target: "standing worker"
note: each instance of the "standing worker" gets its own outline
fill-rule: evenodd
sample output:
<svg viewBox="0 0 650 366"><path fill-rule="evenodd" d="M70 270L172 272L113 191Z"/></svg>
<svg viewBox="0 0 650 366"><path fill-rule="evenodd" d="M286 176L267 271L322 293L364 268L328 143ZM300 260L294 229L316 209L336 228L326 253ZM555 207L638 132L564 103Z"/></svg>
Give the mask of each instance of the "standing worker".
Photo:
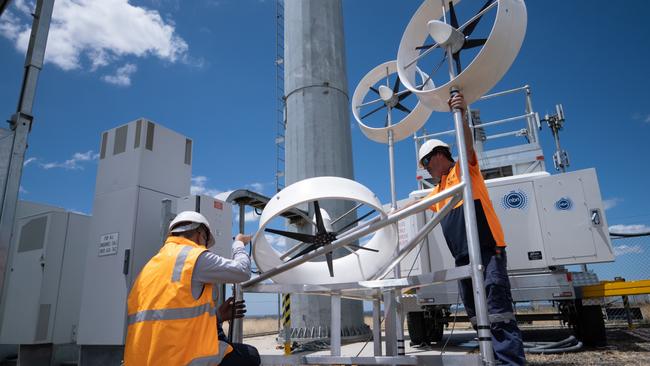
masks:
<svg viewBox="0 0 650 366"><path fill-rule="evenodd" d="M177 215L169 225L169 234L162 249L145 265L135 282L128 298L128 327L124 358L126 366L163 365L229 365L256 366L260 364L259 354L254 347L242 344L230 344L218 338L218 323L232 316L234 306L237 310L235 317L243 316L242 306L229 299L216 309L217 283L235 283L248 280L251 274L250 259L243 246L252 238L248 235L238 234L232 246L233 259L226 259L207 250L215 243L206 217L197 212L185 211Z"/></svg>
<svg viewBox="0 0 650 366"><path fill-rule="evenodd" d="M472 133L468 123L466 103L462 94L456 93L448 102L451 109L461 109L463 117L464 135L473 195L482 262L484 270L485 286L494 353L499 363L510 365L522 365L526 363L523 347L522 337L514 315L507 267L504 234L489 197L478 163L474 148ZM461 167L453 160L449 146L440 140L432 139L425 142L420 148L418 154L419 163L430 173L436 185L427 198L460 183ZM464 214L461 200L440 222L448 246L457 266L469 265L469 257ZM476 328L476 313L471 279L459 280L459 289L466 311L472 323ZM452 198L448 198L431 206L432 211L439 211Z"/></svg>

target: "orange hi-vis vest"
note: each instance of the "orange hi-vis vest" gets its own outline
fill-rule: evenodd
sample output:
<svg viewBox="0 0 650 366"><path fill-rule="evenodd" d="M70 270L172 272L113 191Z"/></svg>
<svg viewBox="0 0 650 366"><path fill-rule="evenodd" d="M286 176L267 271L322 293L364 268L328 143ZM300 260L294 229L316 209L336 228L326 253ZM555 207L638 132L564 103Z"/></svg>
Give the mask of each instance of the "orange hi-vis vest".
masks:
<svg viewBox="0 0 650 366"><path fill-rule="evenodd" d="M127 336L124 358L125 366L164 365L218 365L226 355L233 350L229 344L218 340L216 312L216 305L212 298L212 284L206 284L200 297L196 299L192 296L191 283L194 266L200 254L208 249L184 238L171 236L160 251L144 267L134 283L128 298Z"/></svg>
<svg viewBox="0 0 650 366"><path fill-rule="evenodd" d="M468 162L468 166L471 178L471 182L473 199L479 201L491 232L497 247L506 247L503 230L496 214L489 196L488 191L479 167L476 155L473 155L473 163ZM430 197L436 194L459 184L461 180L461 173L459 163L455 163L448 173L442 176L440 182L426 197ZM449 197L439 202L433 204L430 209L435 212L439 211L453 198ZM461 208L463 200L456 204L455 209Z"/></svg>

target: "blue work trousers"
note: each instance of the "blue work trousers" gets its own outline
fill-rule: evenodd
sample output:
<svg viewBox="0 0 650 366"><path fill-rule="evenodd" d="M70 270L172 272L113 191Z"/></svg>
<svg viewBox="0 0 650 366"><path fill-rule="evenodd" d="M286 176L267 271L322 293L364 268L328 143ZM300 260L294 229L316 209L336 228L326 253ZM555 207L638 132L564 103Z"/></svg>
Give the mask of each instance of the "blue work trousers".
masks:
<svg viewBox="0 0 650 366"><path fill-rule="evenodd" d="M482 262L485 268L484 276L488 310L488 315L491 321L490 325L494 352L498 364L511 365L522 365L526 364L521 333L514 318L512 298L507 270L507 261L505 248L489 248L481 247ZM462 300L468 315L471 319L475 319L476 313L471 279L459 280L459 289ZM468 265L469 261L468 255L456 259L456 266ZM472 324L477 325L474 320Z"/></svg>

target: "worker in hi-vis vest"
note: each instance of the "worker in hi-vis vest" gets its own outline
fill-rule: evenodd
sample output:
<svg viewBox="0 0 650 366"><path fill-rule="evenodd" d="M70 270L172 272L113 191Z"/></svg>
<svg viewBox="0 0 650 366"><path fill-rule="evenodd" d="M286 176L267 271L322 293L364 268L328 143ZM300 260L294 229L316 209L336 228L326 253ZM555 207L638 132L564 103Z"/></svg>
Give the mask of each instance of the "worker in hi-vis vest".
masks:
<svg viewBox="0 0 650 366"><path fill-rule="evenodd" d="M127 336L124 358L125 366L164 365L223 365L256 366L261 363L257 349L249 345L228 343L219 337L220 322L230 319L235 312L235 317L241 317L245 311L243 303L235 304L231 297L216 309L217 283L237 283L250 279L250 259L243 246L252 238L248 235L238 234L232 246L232 259L223 258L207 250L215 243L206 217L196 212L186 211L177 215L169 225L169 235L160 251L145 265L135 281L128 298Z"/></svg>
<svg viewBox="0 0 650 366"><path fill-rule="evenodd" d="M506 245L502 228L491 202L479 166L473 143L473 137L468 121L466 103L462 94L457 92L448 102L451 110L458 109L462 111L465 143L473 198L471 202L475 205L476 220L480 245L482 263L484 270L485 286L493 348L498 364L521 365L526 363L523 347L522 337L514 315L510 285L506 267ZM421 146L418 153L418 161L430 174L436 185L427 198L458 184L461 180L460 165L453 160L449 145L439 140L430 139ZM440 222L445 239L457 266L463 266L469 264L468 248L463 209L463 201L460 201ZM471 322L476 328L475 306L471 279L459 280L460 295ZM431 206L432 211L439 211L452 198L448 198Z"/></svg>

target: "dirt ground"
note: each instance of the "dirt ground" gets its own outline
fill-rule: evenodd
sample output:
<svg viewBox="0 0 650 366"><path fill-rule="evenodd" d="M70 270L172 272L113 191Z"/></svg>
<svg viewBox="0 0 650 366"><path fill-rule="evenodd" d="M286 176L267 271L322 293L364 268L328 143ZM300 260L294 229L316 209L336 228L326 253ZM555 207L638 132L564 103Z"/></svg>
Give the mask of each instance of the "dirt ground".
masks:
<svg viewBox="0 0 650 366"><path fill-rule="evenodd" d="M625 326L615 327L609 327L607 330L608 346L600 348L585 348L581 351L572 353L544 355L526 354L530 366L609 365L650 365L650 325L642 325L629 331ZM559 327L559 321L549 321L547 322L536 322L532 325L524 325L522 329L525 342L546 341L558 341L566 338L572 333L566 328ZM244 333L248 335L272 332L277 329L277 319L269 318L259 318L254 320L250 319L244 322ZM456 330L460 331L469 329L469 324L457 323ZM468 341L455 336L459 343ZM465 351L477 352L470 348ZM436 345L432 345L431 349L437 349ZM366 321L371 324L371 320L367 317ZM453 341L449 344L457 343Z"/></svg>
<svg viewBox="0 0 650 366"><path fill-rule="evenodd" d="M583 351L563 354L541 355L526 354L529 365L559 366L578 365L650 365L650 327L629 330L625 328L611 328L607 329L608 346L600 348L585 348ZM569 334L566 330L549 329L539 330L530 329L523 332L525 341L546 340L561 340Z"/></svg>

